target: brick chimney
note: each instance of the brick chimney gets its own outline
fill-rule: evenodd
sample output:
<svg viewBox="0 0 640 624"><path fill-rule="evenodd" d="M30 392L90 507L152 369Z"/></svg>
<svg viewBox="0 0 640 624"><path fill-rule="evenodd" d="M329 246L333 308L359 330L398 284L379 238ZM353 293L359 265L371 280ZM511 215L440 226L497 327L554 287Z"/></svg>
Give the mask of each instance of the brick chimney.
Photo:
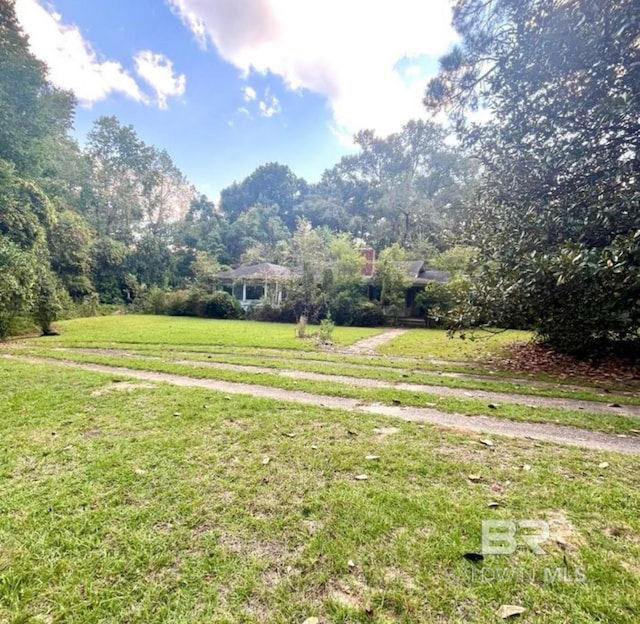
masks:
<svg viewBox="0 0 640 624"><path fill-rule="evenodd" d="M359 250L360 255L366 260L362 268L362 273L361 273L363 277L370 277L373 275L375 268L375 249L371 248L363 248Z"/></svg>

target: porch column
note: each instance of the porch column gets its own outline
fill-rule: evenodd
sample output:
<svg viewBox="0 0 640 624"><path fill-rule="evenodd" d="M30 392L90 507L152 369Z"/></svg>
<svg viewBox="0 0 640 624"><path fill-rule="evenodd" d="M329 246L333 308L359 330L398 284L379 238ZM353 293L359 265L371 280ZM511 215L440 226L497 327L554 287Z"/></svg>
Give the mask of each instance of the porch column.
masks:
<svg viewBox="0 0 640 624"><path fill-rule="evenodd" d="M242 297L243 302L246 302L247 299L246 294L246 282L243 281L243 299Z"/></svg>

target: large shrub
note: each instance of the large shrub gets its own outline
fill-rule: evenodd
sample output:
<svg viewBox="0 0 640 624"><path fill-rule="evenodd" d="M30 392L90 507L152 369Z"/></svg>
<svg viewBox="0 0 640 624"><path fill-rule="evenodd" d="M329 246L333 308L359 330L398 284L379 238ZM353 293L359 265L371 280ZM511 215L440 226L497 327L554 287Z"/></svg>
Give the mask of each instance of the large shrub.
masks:
<svg viewBox="0 0 640 624"><path fill-rule="evenodd" d="M205 318L228 319L239 319L244 316L244 312L240 304L236 298L224 291L218 291L210 295L203 297L199 302L197 307L198 315Z"/></svg>
<svg viewBox="0 0 640 624"><path fill-rule="evenodd" d="M354 307L352 319L352 325L362 327L377 327L385 324L385 319L381 305L377 302L369 301L364 299L358 301Z"/></svg>

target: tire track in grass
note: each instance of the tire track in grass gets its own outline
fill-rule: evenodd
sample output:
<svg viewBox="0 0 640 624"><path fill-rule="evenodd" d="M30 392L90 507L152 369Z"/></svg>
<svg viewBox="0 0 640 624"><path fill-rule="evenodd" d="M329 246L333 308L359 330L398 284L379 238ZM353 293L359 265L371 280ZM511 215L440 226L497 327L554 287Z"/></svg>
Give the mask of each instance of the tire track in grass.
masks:
<svg viewBox="0 0 640 624"><path fill-rule="evenodd" d="M402 419L407 421L425 423L477 433L483 433L563 444L598 450L640 455L640 438L607 434L566 426L536 423L524 423L484 416L467 416L460 414L442 412L429 408L400 407L362 403L355 399L333 397L252 384L193 378L179 375L129 369L122 367L76 363L68 361L4 355L2 357L18 361L58 366L127 377L147 381L163 382L182 387L197 387L230 394L239 394L324 407L330 409L341 409Z"/></svg>

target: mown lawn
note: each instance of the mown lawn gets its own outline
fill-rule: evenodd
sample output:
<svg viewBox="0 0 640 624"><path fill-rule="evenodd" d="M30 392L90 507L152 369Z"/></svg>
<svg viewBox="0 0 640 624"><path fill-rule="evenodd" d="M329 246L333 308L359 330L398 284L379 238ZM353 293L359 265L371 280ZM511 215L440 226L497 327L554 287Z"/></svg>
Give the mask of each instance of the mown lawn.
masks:
<svg viewBox="0 0 640 624"><path fill-rule="evenodd" d="M527 404L528 394L522 394L517 403L505 402L490 408L488 399L459 396L447 396L430 393L392 387L363 387L346 380L339 382L320 378L312 380L277 375L277 369L267 372L250 372L207 367L205 362L177 362L168 357L163 358L139 356L134 354L84 352L80 349L48 349L15 348L6 350L13 354L48 358L53 360L121 367L133 370L150 371L200 379L220 380L229 382L257 384L286 390L300 390L319 395L357 399L364 402L421 407L432 407L444 412L472 415L486 415L520 421L559 424L612 433L637 435L640 418L611 413L607 414L575 408L540 407ZM607 394L607 401L614 399L631 404L638 404L637 398ZM478 388L483 386L483 382L469 381L467 388ZM580 392L580 396L599 400L596 395ZM550 395L563 395L562 391L550 391ZM453 379L448 385L455 386L458 380Z"/></svg>
<svg viewBox="0 0 640 624"><path fill-rule="evenodd" d="M117 375L105 375L3 360L0 382L0 622L110 622L302 622L313 616L323 623L382 622L497 622L496 610L504 603L524 606L523 623L601 622L636 623L640 588L640 488L637 480L640 458L589 452L532 442L492 438L493 447L482 443L480 438L383 418L164 385L129 382ZM482 520L542 519L550 523L553 538L543 544L545 555L534 555L521 541L512 555L486 555L484 562L470 563L462 555L480 550Z"/></svg>
<svg viewBox="0 0 640 624"><path fill-rule="evenodd" d="M315 343L312 339L302 340L295 336L295 325L229 320L214 320L194 318L142 315L113 315L64 321L54 324L62 336L42 339L46 344L72 345L99 342L115 345L122 343L170 345L223 345L243 347L260 347L311 350L315 348ZM370 336L380 333L380 329L337 327L332 337L338 345L348 345ZM318 332L318 327L308 326L307 334Z"/></svg>
<svg viewBox="0 0 640 624"><path fill-rule="evenodd" d="M456 361L467 361L480 360L500 353L507 344L530 341L533 336L531 332L516 330L508 330L499 332L478 330L465 332L464 337L458 334L451 338L445 330L431 329L412 329L380 348L380 352L388 355L449 360Z"/></svg>

